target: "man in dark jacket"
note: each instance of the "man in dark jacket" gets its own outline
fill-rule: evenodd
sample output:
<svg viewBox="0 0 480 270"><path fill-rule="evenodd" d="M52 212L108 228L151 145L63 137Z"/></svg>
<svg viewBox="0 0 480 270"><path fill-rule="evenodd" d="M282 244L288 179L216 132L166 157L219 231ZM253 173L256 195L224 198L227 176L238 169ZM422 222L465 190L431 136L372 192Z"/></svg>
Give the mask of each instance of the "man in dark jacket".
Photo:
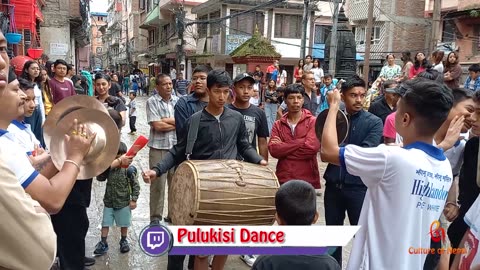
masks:
<svg viewBox="0 0 480 270"><path fill-rule="evenodd" d="M191 121L193 117L189 118L183 127L177 138L177 144L167 154L164 159L151 169L143 174L144 181L148 183L153 179L169 170L175 166L177 166L188 158L195 160L230 159L236 159L239 154L248 162L264 165L268 164L256 151L251 145L249 141L244 118L240 113L225 107L225 104L230 94L230 88L233 82L225 71L218 70L214 70L208 73L207 82L207 90L209 97L209 103L203 110L197 113L201 114L197 134L197 138L193 146L193 150L189 158L186 154L187 139ZM214 257L213 264L214 268L218 267L223 268L226 261L226 256ZM195 265L200 267L209 262L202 258L196 257L195 261Z"/></svg>
<svg viewBox="0 0 480 270"><path fill-rule="evenodd" d="M363 202L367 188L363 183L359 177L351 175L339 166L328 164L327 168L324 175L326 182L325 196L324 200L326 225L343 225L345 217L345 212L347 212L350 224L357 226ZM346 113L349 120L349 131L348 136L344 144L351 144L366 147L375 147L380 144L383 128L381 119L374 115L363 110L363 103L366 95L365 82L356 75L343 83L341 89L342 101L345 103ZM340 246L332 255L341 266L342 264L342 250Z"/></svg>

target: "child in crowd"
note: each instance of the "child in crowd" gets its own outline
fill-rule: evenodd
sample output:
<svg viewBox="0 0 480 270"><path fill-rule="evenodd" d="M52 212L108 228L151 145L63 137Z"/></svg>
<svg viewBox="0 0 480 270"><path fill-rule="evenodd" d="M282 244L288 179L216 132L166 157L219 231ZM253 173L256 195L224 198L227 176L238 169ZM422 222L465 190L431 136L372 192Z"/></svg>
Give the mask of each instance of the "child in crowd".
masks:
<svg viewBox="0 0 480 270"><path fill-rule="evenodd" d="M464 86L464 88L469 90L474 91L480 90L480 65L478 64L472 64L468 69L469 75L466 80Z"/></svg>
<svg viewBox="0 0 480 270"><path fill-rule="evenodd" d="M396 130L403 138L404 148L383 145L373 148L364 148L356 145L338 146L336 123L337 114L340 104L340 94L336 89L327 94L331 110L327 117L322 138L321 156L323 161L339 165L353 175L359 176L368 189L363 204L359 222L361 227L355 238L347 269L423 269L427 254L409 254L409 247L430 247L432 224L436 224L447 199L448 191L453 181L451 165L442 150L432 145L434 135L447 118L453 104L453 97L451 90L439 83L423 78L417 78L400 85L407 90L398 103L395 124Z"/></svg>
<svg viewBox="0 0 480 270"><path fill-rule="evenodd" d="M130 101L128 105L129 111L129 117L130 133L128 134L135 135L137 130L135 125L136 123L137 112L136 97L136 92L130 92L129 95Z"/></svg>
<svg viewBox="0 0 480 270"><path fill-rule="evenodd" d="M24 107L23 114L19 115L17 119L13 120L7 129L17 143L24 148L34 168L41 172L50 176L50 172L56 173L57 171L49 161L51 155L42 148L40 142L35 136L30 127L30 125L24 122L25 117L30 117L33 113L36 107L34 89L34 83L18 77L19 87L19 91L24 100ZM49 170L47 174L44 170L46 166ZM10 86L14 87L13 84Z"/></svg>
<svg viewBox="0 0 480 270"><path fill-rule="evenodd" d="M312 185L302 180L290 180L279 188L275 196L276 214L276 220L279 225L310 225L315 224L319 216L316 203L316 193ZM294 269L311 270L315 269L330 270L340 270L341 268L334 258L328 255L290 255L274 256L271 255L267 256L262 256L258 257L251 270L279 270Z"/></svg>
<svg viewBox="0 0 480 270"><path fill-rule="evenodd" d="M127 146L121 141L116 159L112 164L112 166L103 173L97 177L97 180L102 181L108 180L106 185L106 189L104 197L104 205L101 234L101 241L95 246L94 255L103 255L108 251L109 247L107 241L109 227L113 226L114 221L117 226L121 228L121 232L120 249L121 253L129 252L130 248L127 239L128 228L131 224L131 210L135 209L140 190L139 183L137 179L137 169L133 166L128 166L128 168L122 168L122 165L126 165L130 162L127 158L122 158L127 151Z"/></svg>

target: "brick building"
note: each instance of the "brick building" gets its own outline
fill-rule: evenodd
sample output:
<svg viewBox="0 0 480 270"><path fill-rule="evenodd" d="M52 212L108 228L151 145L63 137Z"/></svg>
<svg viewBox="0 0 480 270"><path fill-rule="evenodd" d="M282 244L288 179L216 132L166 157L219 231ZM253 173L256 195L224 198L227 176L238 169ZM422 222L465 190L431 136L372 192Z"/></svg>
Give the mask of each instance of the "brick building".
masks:
<svg viewBox="0 0 480 270"><path fill-rule="evenodd" d="M461 65L467 67L471 64L480 62L480 1L476 0L442 0L441 11L442 15L441 30L441 42L437 46L438 48L446 51L446 52L454 50L458 51ZM432 17L434 0L425 0L425 15L428 19Z"/></svg>
<svg viewBox="0 0 480 270"><path fill-rule="evenodd" d="M92 70L103 67L103 58L104 54L103 41L103 35L102 31L105 31L104 27L107 25L107 19L108 13L102 12L91 12L90 21L91 19L91 62L90 62Z"/></svg>
<svg viewBox="0 0 480 270"><path fill-rule="evenodd" d="M371 40L370 79L376 79L385 61L385 57L387 53L394 53L399 63L402 51L410 51L413 55L417 52L423 52L427 55L428 43L429 39L425 36L431 28L431 24L430 20L424 17L425 0L374 0L374 23ZM361 56L365 51L366 33L366 29L368 14L368 0L347 0L345 8L347 17L349 18L355 36L357 47L357 51ZM359 63L360 72L363 72L363 62Z"/></svg>

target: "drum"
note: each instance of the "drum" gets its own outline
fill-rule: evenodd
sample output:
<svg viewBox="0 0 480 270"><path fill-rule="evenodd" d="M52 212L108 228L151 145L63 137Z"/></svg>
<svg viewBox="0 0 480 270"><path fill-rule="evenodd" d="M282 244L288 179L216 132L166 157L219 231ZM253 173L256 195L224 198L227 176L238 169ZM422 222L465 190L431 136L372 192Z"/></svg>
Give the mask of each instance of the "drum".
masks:
<svg viewBox="0 0 480 270"><path fill-rule="evenodd" d="M175 173L169 193L169 214L174 225L272 225L275 221L275 195L279 187L279 182L274 172L269 167L233 160L187 160L178 167Z"/></svg>

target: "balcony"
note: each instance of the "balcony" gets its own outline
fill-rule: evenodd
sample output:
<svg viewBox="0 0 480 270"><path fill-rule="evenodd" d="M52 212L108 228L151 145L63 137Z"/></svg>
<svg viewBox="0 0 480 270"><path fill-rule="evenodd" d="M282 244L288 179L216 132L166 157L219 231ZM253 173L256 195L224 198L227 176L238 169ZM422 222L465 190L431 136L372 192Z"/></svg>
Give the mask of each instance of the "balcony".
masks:
<svg viewBox="0 0 480 270"><path fill-rule="evenodd" d="M146 17L144 21L141 23L140 28L149 30L153 28L156 28L160 26L160 10L158 6L157 6L149 12Z"/></svg>

